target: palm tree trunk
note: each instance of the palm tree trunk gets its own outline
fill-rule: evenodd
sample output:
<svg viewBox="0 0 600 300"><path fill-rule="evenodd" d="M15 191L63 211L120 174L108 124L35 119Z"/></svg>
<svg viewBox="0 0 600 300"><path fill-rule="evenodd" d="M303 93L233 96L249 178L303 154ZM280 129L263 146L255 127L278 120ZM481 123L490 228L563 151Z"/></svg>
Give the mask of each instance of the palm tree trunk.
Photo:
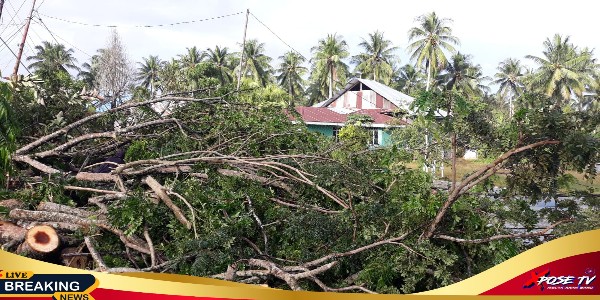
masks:
<svg viewBox="0 0 600 300"><path fill-rule="evenodd" d="M457 157L456 158L457 152L457 143L456 139L457 139L456 133L452 133L452 137L451 141L452 147L452 182L450 192L453 192L456 187L457 177L456 167Z"/></svg>
<svg viewBox="0 0 600 300"><path fill-rule="evenodd" d="M428 77L427 75L426 91L429 91L430 86L431 70L430 63L428 60L427 65L427 73Z"/></svg>
<svg viewBox="0 0 600 300"><path fill-rule="evenodd" d="M333 75L334 71L333 70L333 66L331 66L330 69L330 76L329 93L329 97L327 98L332 98L333 94Z"/></svg>

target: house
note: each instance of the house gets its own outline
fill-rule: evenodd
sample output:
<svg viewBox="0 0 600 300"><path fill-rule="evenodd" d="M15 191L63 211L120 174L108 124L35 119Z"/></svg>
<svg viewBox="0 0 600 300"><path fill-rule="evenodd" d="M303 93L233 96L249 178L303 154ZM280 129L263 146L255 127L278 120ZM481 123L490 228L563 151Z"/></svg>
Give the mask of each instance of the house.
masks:
<svg viewBox="0 0 600 300"><path fill-rule="evenodd" d="M352 78L345 87L332 97L311 107L296 107L296 111L299 113L309 130L316 131L330 137L336 137L340 128L344 126L350 115L369 115L374 122L364 125L371 133L371 145L384 146L390 144L390 130L408 125L409 121L405 117L410 111L409 107L414 99L409 96L381 83L372 80Z"/></svg>

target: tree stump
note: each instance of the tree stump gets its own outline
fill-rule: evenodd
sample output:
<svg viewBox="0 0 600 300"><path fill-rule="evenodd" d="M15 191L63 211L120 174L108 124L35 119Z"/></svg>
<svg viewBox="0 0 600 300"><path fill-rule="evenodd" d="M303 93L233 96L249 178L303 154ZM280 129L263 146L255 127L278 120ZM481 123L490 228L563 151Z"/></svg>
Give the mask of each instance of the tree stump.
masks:
<svg viewBox="0 0 600 300"><path fill-rule="evenodd" d="M17 252L27 256L38 258L42 258L58 249L60 243L60 239L56 231L52 227L45 225L38 225L40 226L35 226L28 230L24 242L17 248Z"/></svg>

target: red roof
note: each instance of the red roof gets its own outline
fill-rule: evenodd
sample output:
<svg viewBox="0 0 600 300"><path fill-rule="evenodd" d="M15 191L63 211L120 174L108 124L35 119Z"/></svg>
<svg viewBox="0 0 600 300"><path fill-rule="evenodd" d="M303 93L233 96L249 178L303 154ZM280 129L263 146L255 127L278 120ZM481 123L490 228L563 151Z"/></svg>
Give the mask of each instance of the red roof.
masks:
<svg viewBox="0 0 600 300"><path fill-rule="evenodd" d="M364 109L353 111L348 111L348 113L341 113L344 111L336 111L327 107L305 107L302 106L296 107L296 111L301 115L304 122L315 123L338 123L342 124L346 122L348 116L354 114L368 115L372 117L373 123L371 124L377 124L384 125L392 123L391 121L399 122L399 120L383 113L389 111L385 109ZM395 125L404 125L409 124L404 121L401 121Z"/></svg>

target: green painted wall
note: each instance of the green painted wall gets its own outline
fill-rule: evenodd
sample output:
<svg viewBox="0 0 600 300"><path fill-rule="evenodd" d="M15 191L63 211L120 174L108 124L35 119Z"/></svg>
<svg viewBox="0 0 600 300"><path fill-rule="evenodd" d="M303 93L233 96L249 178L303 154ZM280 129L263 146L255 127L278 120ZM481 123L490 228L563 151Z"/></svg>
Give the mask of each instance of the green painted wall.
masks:
<svg viewBox="0 0 600 300"><path fill-rule="evenodd" d="M333 126L329 125L316 125L310 124L306 127L311 131L318 132L326 136L331 137L333 136Z"/></svg>
<svg viewBox="0 0 600 300"><path fill-rule="evenodd" d="M329 125L318 125L311 124L307 125L307 127L310 131L317 132L322 134L328 137L332 137L333 135L333 126ZM382 129L384 128L378 130L381 132L379 133L380 145L383 146L387 146L391 144L391 134L393 130L394 129Z"/></svg>

